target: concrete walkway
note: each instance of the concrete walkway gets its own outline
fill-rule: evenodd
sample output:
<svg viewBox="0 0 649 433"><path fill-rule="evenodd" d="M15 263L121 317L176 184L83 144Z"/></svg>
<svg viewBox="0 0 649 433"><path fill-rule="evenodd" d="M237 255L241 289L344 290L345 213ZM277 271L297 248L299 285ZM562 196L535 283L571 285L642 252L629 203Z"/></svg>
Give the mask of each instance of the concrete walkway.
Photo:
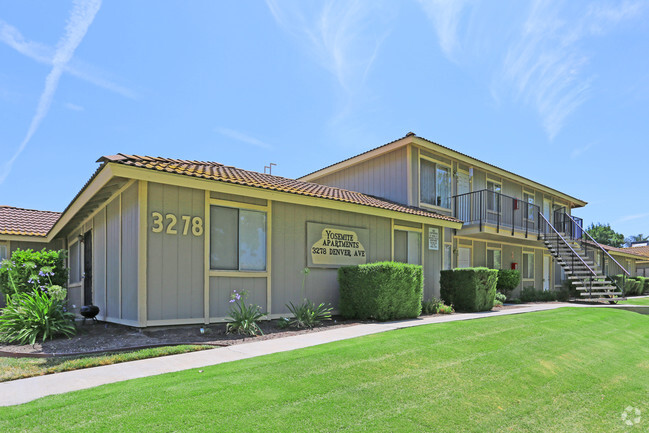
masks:
<svg viewBox="0 0 649 433"><path fill-rule="evenodd" d="M7 406L25 403L45 396L70 392L116 382L213 365L275 353L289 351L347 339L399 329L430 324L459 321L549 310L567 306L574 307L578 305L565 303L547 303L489 312L458 314L446 316L437 316L403 321L357 325L275 339L264 340L195 352L147 359L40 376L0 383L0 406Z"/></svg>

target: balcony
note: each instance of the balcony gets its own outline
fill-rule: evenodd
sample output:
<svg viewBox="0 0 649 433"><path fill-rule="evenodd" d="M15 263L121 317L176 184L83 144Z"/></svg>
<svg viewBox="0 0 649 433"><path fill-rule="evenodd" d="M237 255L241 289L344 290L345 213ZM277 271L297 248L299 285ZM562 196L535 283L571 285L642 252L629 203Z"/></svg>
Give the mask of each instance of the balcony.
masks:
<svg viewBox="0 0 649 433"><path fill-rule="evenodd" d="M538 238L542 226L539 220L540 207L534 204L496 192L487 190L481 190L451 197L453 216L463 221L464 225L463 229L476 228L481 232L489 231L493 233L530 238Z"/></svg>

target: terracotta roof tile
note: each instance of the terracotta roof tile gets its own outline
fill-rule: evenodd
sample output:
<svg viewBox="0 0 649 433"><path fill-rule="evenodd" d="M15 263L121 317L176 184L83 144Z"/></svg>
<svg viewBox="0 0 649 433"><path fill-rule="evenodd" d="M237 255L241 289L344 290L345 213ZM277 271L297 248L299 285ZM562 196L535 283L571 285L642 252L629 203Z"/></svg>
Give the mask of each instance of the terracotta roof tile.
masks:
<svg viewBox="0 0 649 433"><path fill-rule="evenodd" d="M99 158L99 162L110 162L154 170L241 185L307 196L327 199L394 211L414 215L455 222L462 222L455 218L418 208L403 205L361 193L318 184L240 169L214 162L184 160L121 154Z"/></svg>
<svg viewBox="0 0 649 433"><path fill-rule="evenodd" d="M17 208L15 207L0 205L0 234L39 236L46 236L49 231L60 217L61 213L57 212Z"/></svg>

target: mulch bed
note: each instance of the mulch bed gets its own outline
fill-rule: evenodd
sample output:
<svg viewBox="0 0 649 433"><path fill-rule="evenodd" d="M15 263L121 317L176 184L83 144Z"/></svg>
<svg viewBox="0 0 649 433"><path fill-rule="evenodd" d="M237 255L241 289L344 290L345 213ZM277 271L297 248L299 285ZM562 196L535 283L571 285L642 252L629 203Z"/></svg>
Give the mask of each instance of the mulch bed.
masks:
<svg viewBox="0 0 649 433"><path fill-rule="evenodd" d="M326 321L319 327L312 329L280 329L277 325L277 321L263 321L259 323L265 335L253 337L225 333L225 324L168 326L164 327L153 327L140 329L111 323L88 321L84 324L77 324L78 334L71 338L59 338L42 342L37 342L34 346L28 345L0 345L0 356L59 356L141 349L147 347L156 347L168 345L191 344L221 346L227 346L244 342L257 341L315 332L366 323L372 323L372 321L363 321L345 320L334 316L334 320ZM526 305L506 305L493 310L520 308ZM205 333L199 332L202 327Z"/></svg>

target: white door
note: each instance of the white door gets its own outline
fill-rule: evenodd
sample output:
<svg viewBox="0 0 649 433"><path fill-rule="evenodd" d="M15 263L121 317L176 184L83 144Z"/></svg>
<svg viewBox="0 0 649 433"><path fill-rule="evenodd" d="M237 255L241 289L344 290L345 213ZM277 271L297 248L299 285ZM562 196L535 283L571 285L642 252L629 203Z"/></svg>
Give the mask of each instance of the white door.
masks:
<svg viewBox="0 0 649 433"><path fill-rule="evenodd" d="M551 208L552 208L551 204L552 204L550 199L544 198L543 203L543 214L548 221L552 223L551 216Z"/></svg>
<svg viewBox="0 0 649 433"><path fill-rule="evenodd" d="M470 178L469 173L461 171L457 171L457 195L466 194L470 192ZM456 212L458 218L463 221L470 221L470 201L468 196L466 196L458 200L457 204L458 208Z"/></svg>
<svg viewBox="0 0 649 433"><path fill-rule="evenodd" d="M550 276L551 274L550 269L551 263L550 256L544 254L543 259L543 290L545 291L549 291L550 289Z"/></svg>
<svg viewBox="0 0 649 433"><path fill-rule="evenodd" d="M471 267L471 248L463 247L459 247L458 250L458 268L466 268Z"/></svg>

